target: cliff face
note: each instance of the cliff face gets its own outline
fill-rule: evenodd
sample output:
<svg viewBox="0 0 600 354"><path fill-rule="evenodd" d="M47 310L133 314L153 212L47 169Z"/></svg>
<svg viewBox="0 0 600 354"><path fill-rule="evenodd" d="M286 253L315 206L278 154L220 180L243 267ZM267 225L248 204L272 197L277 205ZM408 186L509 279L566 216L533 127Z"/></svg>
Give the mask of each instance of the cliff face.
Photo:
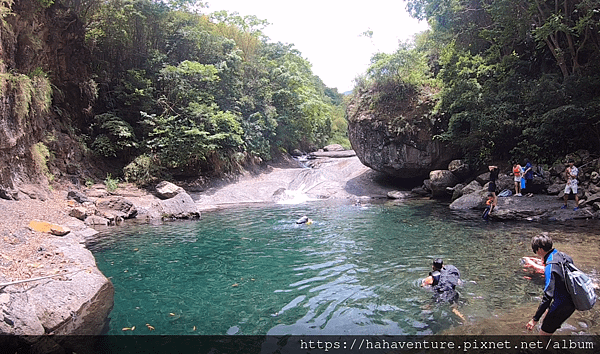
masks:
<svg viewBox="0 0 600 354"><path fill-rule="evenodd" d="M38 0L4 1L0 6L0 14L3 18L0 24L0 197L7 199L18 199L27 197L44 198L44 188L50 179L64 175L75 166L83 164L83 156L80 146L74 139L77 130L86 124L86 118L91 112L91 103L96 91L88 69L89 55L84 44L84 33L81 21L66 8L56 4L44 9Z"/></svg>
<svg viewBox="0 0 600 354"><path fill-rule="evenodd" d="M459 156L458 151L451 146L433 138L444 124L440 118L431 114L434 104L431 93L425 92L417 92L411 88L400 84L361 90L355 93L348 106L349 138L353 148L362 163L376 170L402 179L427 178L431 170L442 169L447 169L449 162Z"/></svg>

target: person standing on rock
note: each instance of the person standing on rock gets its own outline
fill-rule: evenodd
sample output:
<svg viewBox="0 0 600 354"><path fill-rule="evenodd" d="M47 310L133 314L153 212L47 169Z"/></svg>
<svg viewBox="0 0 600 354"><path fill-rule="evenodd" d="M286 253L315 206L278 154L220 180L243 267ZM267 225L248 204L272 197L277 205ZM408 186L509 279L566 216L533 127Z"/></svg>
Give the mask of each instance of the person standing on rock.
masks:
<svg viewBox="0 0 600 354"><path fill-rule="evenodd" d="M516 162L514 162L512 172L513 172L515 187L515 196L522 196L521 191L521 180L523 172L522 167Z"/></svg>
<svg viewBox="0 0 600 354"><path fill-rule="evenodd" d="M534 236L531 241L531 246L534 253L543 260L545 283L543 297L539 306L534 316L526 325L527 330L532 330L536 325L546 310L548 310L541 326L540 334L545 335L552 335L572 314L575 310L575 306L571 297L567 290L561 265L555 262L565 261L572 263L571 257L553 248L552 238L549 235L543 234L542 235Z"/></svg>
<svg viewBox="0 0 600 354"><path fill-rule="evenodd" d="M575 208L572 210L577 211L579 205L578 190L578 182L577 178L579 173L578 169L574 165L573 159L569 159L568 162L569 166L566 170L565 173L567 181L564 192L564 204L560 209L566 209L567 207L569 195L572 192L575 196Z"/></svg>
<svg viewBox="0 0 600 354"><path fill-rule="evenodd" d="M499 172L498 166L493 165L489 165L491 166L488 166L490 173L488 189L488 192L492 194L493 196L493 200L492 207L490 211L495 208L496 208L497 204L498 196L497 198L496 189L497 189L496 182L498 178Z"/></svg>
<svg viewBox="0 0 600 354"><path fill-rule="evenodd" d="M523 168L523 177L525 178L526 184L525 182L526 187L525 188L527 192L528 190L527 196L532 196L531 192L530 194L531 189L531 185L533 178L533 167L529 159L525 159L525 165Z"/></svg>

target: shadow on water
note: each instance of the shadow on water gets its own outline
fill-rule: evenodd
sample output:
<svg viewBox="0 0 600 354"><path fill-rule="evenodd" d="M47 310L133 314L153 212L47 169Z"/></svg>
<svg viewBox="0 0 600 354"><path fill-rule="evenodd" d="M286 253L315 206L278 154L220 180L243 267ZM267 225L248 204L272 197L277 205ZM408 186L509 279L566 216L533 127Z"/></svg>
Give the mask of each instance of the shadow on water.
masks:
<svg viewBox="0 0 600 354"><path fill-rule="evenodd" d="M101 271L111 279L115 287L115 305L111 317L110 334L131 334L120 329L136 326L136 334L434 334L442 333L495 334L521 334L525 324L538 306L544 279L529 279L519 263L520 257L532 255L529 244L532 235L548 231L556 241L557 248L571 255L579 266L598 280L599 242L597 223L543 224L521 223L485 223L478 220L463 220L438 203L424 200L412 201L356 206L344 203L320 201L300 204L242 207L206 213L200 221L135 226L109 229L89 244ZM431 259L440 257L459 268L464 284L460 287L459 316L447 305L434 304L431 293L419 286L421 280L430 270ZM561 332L599 333L598 310L576 313ZM315 221L312 225L296 224L295 220L306 214Z"/></svg>

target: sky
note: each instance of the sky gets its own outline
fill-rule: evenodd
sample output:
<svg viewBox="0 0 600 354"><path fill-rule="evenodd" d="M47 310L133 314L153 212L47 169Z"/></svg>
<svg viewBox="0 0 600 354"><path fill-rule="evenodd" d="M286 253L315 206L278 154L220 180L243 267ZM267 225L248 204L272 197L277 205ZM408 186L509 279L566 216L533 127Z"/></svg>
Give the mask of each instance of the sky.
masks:
<svg viewBox="0 0 600 354"><path fill-rule="evenodd" d="M407 14L405 1L397 0L344 1L334 0L207 0L208 8L202 11L211 12L225 10L232 12L236 11L242 16L253 15L270 23L263 32L270 38L270 42L281 42L291 44L312 64L312 70L328 87L335 88L341 93L351 90L354 86L353 82L356 77L366 72L373 54L378 52L391 53L397 49L399 41L411 40L415 34L427 29L426 21L418 21ZM360 34L369 30L373 32L371 39Z"/></svg>

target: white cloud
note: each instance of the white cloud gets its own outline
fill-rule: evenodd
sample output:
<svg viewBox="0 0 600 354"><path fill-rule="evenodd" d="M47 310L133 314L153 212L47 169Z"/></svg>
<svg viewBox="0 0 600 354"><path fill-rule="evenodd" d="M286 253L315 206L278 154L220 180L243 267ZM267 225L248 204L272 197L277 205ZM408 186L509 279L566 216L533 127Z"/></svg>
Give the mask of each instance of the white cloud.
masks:
<svg viewBox="0 0 600 354"><path fill-rule="evenodd" d="M320 77L327 86L338 88L338 92L345 92L353 88L353 79L366 71L372 54L379 52L391 53L397 49L399 41L409 40L417 33L427 29L427 23L410 18L405 9L406 2L397 0L373 0L366 2L353 2L333 0L305 0L301 2L294 2L266 0L214 0L209 2L208 12L221 10L236 11L242 16L254 15L271 23L263 32L274 42L292 43L313 66L313 72ZM367 30L373 31L372 39L360 35Z"/></svg>

